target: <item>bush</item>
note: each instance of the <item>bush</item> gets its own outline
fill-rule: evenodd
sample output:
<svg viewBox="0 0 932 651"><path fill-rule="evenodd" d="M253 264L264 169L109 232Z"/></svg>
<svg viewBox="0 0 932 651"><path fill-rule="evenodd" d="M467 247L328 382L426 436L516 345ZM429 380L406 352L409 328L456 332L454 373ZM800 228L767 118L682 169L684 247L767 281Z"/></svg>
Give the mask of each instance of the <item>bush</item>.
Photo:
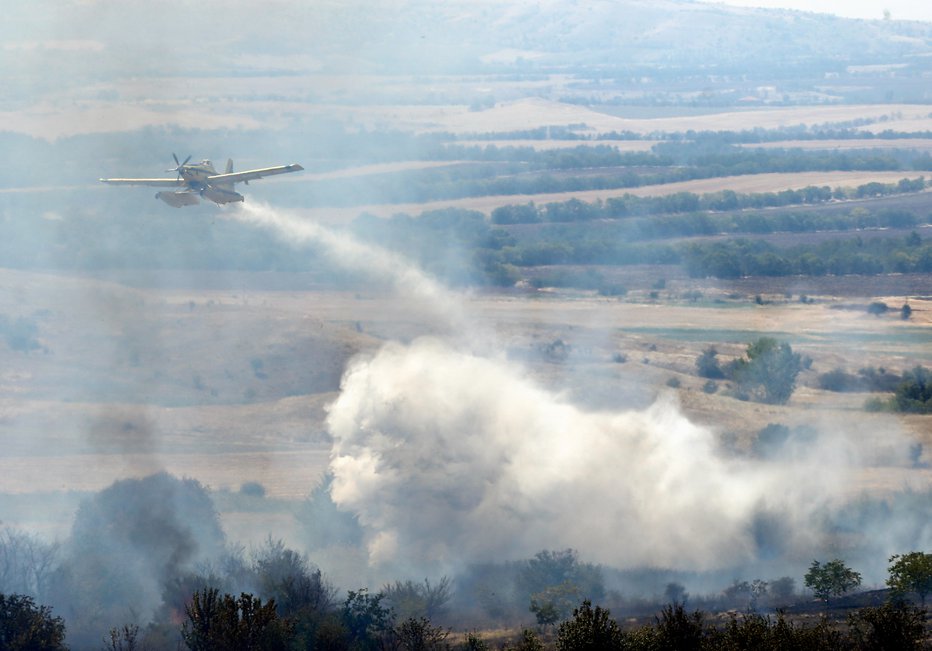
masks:
<svg viewBox="0 0 932 651"><path fill-rule="evenodd" d="M253 481L245 482L240 486L239 493L242 495L261 499L265 497L266 493L266 489L261 483Z"/></svg>
<svg viewBox="0 0 932 651"><path fill-rule="evenodd" d="M700 354L696 361L697 372L700 377L712 379L723 379L725 375L716 358L718 353L715 347L711 346Z"/></svg>
<svg viewBox="0 0 932 651"><path fill-rule="evenodd" d="M699 651L702 647L705 630L703 614L699 611L695 611L691 614L687 613L684 604L669 604L663 608L659 617L655 617L655 626L657 637L657 644L654 648L667 650L686 651Z"/></svg>
<svg viewBox="0 0 932 651"><path fill-rule="evenodd" d="M850 635L855 648L906 651L923 648L922 642L925 630L925 611L902 604L886 604L877 608L867 607L849 615L848 620Z"/></svg>
<svg viewBox="0 0 932 651"><path fill-rule="evenodd" d="M879 316L887 312L889 308L885 302L876 301L869 304L867 308L867 312L876 316Z"/></svg>
<svg viewBox="0 0 932 651"><path fill-rule="evenodd" d="M402 651L430 651L449 648L445 641L450 632L440 627L434 627L427 618L408 618L392 630L394 640Z"/></svg>
<svg viewBox="0 0 932 651"><path fill-rule="evenodd" d="M624 636L616 621L611 618L609 611L598 606L594 608L589 600L585 600L580 607L574 610L572 618L559 626L556 647L557 651L605 651L620 650L624 648Z"/></svg>
<svg viewBox="0 0 932 651"><path fill-rule="evenodd" d="M866 388L864 380L860 377L846 372L839 367L828 372L819 375L817 379L819 388L823 390L837 392L855 392L862 391Z"/></svg>

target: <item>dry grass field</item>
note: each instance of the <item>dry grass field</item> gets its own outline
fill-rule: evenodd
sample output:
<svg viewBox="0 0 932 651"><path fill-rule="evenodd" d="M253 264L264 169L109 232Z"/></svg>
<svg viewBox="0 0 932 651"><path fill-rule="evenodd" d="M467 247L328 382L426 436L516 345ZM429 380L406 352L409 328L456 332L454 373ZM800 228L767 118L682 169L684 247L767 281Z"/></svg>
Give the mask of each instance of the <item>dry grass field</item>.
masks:
<svg viewBox="0 0 932 651"><path fill-rule="evenodd" d="M5 349L0 354L4 398L0 404L0 433L6 445L0 460L0 494L19 495L96 491L116 479L163 470L195 478L214 489L235 491L245 482L261 482L270 498L301 500L316 485L327 464L326 406L336 395L343 366L354 354L375 350L384 340L407 340L437 330L395 297L320 290L265 290L259 277L246 292L189 287L169 290L142 289L91 279L5 271L0 276L6 299L0 306L6 314L40 314L38 339L44 349L26 353ZM656 300L638 291L623 299L608 299L581 292L481 293L462 297L467 311L496 336L497 346L544 384L591 409L625 409L646 406L660 393L674 391L685 412L695 421L710 427L739 452L747 447L752 434L768 423L823 424L869 441L896 430L932 448L932 417L866 414L861 408L867 394L832 394L816 388L815 375L840 366L852 372L865 365L901 370L919 363L932 366L932 300L912 298L913 316L907 323L892 315L874 318L862 310L833 309L852 300L821 295L809 305L778 295L762 306L721 287L706 284L702 301L683 300L684 283L671 282ZM786 340L814 361L788 406L768 406L705 393L695 371L695 357L708 345L716 345L724 358L742 353L746 343L765 334ZM880 460L867 468L852 492L932 487L931 470L890 465ZM291 520L287 512L245 513L234 510L222 514L242 535L251 531L257 540ZM567 359L552 360L539 351L557 339L567 344ZM5 524L28 524L42 514L0 512ZM121 383L152 399L142 404L119 400ZM60 534L67 521L39 524ZM874 296L896 306L900 297ZM667 386L672 377L680 382L676 390Z"/></svg>
<svg viewBox="0 0 932 651"><path fill-rule="evenodd" d="M907 150L913 150L925 152L932 151L932 139L916 138L903 138L885 139L878 138L874 139L863 139L835 140L828 139L810 140L790 140L747 144L741 145L747 148L780 149L825 150L834 151L859 150L869 149L890 150L902 149Z"/></svg>

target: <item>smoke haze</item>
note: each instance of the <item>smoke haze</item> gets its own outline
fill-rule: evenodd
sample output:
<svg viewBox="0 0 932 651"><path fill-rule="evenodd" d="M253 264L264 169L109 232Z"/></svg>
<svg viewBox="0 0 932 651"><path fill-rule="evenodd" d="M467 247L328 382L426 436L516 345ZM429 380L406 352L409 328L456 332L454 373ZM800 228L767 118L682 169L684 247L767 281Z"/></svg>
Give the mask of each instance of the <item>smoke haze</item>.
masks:
<svg viewBox="0 0 932 651"><path fill-rule="evenodd" d="M370 565L391 572L425 573L450 572L472 562L526 557L543 548L576 548L585 559L619 568L653 567L686 570L711 570L750 565L778 552L780 562L801 563L826 543L823 519L849 498L860 465L885 454L887 462L906 463L906 442L892 434L876 450L829 428L807 440L790 441L778 455L766 460L725 454L712 431L689 422L669 395L640 411L591 410L575 404L571 398L539 385L525 368L505 358L504 352L484 335L481 348L466 346L473 324L462 300L400 258L272 207L246 205L230 216L273 229L294 245L320 244L344 267L368 272L393 286L396 300L429 318L447 316L447 335L418 338L411 343L388 342L373 354L358 357L348 367L326 422L333 439L331 496L339 508L357 515L363 528Z"/></svg>

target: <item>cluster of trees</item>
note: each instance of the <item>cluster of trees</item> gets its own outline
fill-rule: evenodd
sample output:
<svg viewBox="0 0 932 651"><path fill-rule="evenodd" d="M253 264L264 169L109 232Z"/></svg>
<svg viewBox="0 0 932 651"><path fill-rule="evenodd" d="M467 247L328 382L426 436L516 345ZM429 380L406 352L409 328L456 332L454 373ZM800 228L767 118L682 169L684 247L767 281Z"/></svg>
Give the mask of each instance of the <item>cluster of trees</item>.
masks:
<svg viewBox="0 0 932 651"><path fill-rule="evenodd" d="M796 245L789 248L781 248L760 240L737 239L720 242L706 243L696 242L687 244L681 249L684 263L691 277L737 278L747 276L781 276L800 275L813 276L836 275L876 275L886 273L924 273L932 271L932 243L925 243L917 233L903 237L834 239L818 243Z"/></svg>
<svg viewBox="0 0 932 651"><path fill-rule="evenodd" d="M162 615L142 630L136 623L113 627L102 637L105 649L116 651L183 645L193 651L317 649L356 651L363 650L490 649L478 634L467 634L460 644L450 642L450 629L433 623L446 614L453 596L452 585L446 577L437 583L394 582L374 594L365 589L352 590L338 603L335 588L307 564L306 558L271 539L254 563L256 593L228 591L231 579L244 568L188 576L179 582L173 602L165 605ZM536 617L540 631L556 628L556 649L567 649L880 648L860 645L878 636L899 635L892 639L913 644L921 640L926 596L932 589L932 553L916 552L894 555L889 559L888 580L890 603L880 608L865 608L849 616L846 631L824 621L812 628L790 624L781 613L775 621L757 614L758 598L768 592L768 582L736 582L723 592L733 600L747 594L745 617L732 616L724 625L707 620L701 611L685 612L686 591L679 584L669 584L665 595L673 602L662 610L653 623L624 631L604 608L591 606L607 597L601 567L580 562L575 550L543 551L515 566L515 594ZM65 649L66 622L49 608L22 594L0 594L0 648L11 651ZM860 586L861 576L838 558L822 563L814 560L805 576L805 584L826 604ZM528 631L505 649L543 649L543 643L536 633ZM773 581L773 591L792 599L792 578ZM919 598L920 609L906 605L910 594ZM807 646L821 640L842 646ZM80 647L100 648L87 638ZM883 648L909 649L915 646L888 646Z"/></svg>
<svg viewBox="0 0 932 651"><path fill-rule="evenodd" d="M713 380L728 379L734 384L734 395L740 399L748 399L769 404L786 404L795 389L797 376L804 366L804 361L800 353L794 353L790 344L768 337L762 337L747 346L745 356L736 358L722 366L717 359L718 351L711 345L697 357L696 364L698 376Z"/></svg>
<svg viewBox="0 0 932 651"><path fill-rule="evenodd" d="M524 167L481 167L444 169L405 175L403 184L396 179L375 179L367 182L378 184L379 194L389 201L421 201L462 197L576 191L621 188L726 176L781 172L870 170L877 171L932 169L932 156L910 152L867 152L845 153L816 151L742 148L724 142L707 139L693 142L660 142L649 152L621 152L607 145L579 146L571 149L539 150L529 147L466 147L455 145L433 150L432 158L518 163ZM707 201L708 209L720 210L800 203L797 196L758 197L755 201L740 205L731 194L718 201ZM894 189L875 182L855 196L874 196L878 193L913 191L902 188ZM582 169L599 171L577 176L567 176L558 172ZM830 192L827 197L843 198L847 194ZM811 196L806 203L828 200ZM350 187L355 181L343 181L338 185ZM825 192L820 189L817 194L822 198Z"/></svg>
<svg viewBox="0 0 932 651"><path fill-rule="evenodd" d="M660 196L641 197L631 194L590 202L574 199L537 205L533 203L501 206L491 212L491 223L502 225L528 223L562 223L649 216L674 215L713 211L728 211L822 204L832 200L884 196L921 191L925 186L924 177L913 179L902 179L896 183L873 182L850 188L819 186L808 186L802 189L757 193L740 193L729 190L701 194L681 192ZM861 211L846 215L818 215L814 213L777 213L753 214L754 221L742 224L740 214L721 217L702 215L715 230L677 231L671 234L708 234L722 232L774 232L876 227L909 227L918 223L921 217L909 211L896 210L871 213Z"/></svg>
<svg viewBox="0 0 932 651"><path fill-rule="evenodd" d="M776 228L795 230L819 229L822 218L782 215L738 214L715 216L698 213L600 223L597 229L557 225L519 240L518 233L490 225L480 212L452 208L427 212L417 219L401 213L387 220L364 215L354 221L353 232L360 238L379 243L418 261L426 270L452 284L512 285L520 276L520 267L579 265L683 264L693 277L737 278L747 276L827 275L932 272L932 245L915 232L905 236L839 239L781 247L762 240L740 239L712 242L671 243L635 241L647 237L721 232L722 228L766 232ZM893 211L886 213L852 214L846 217L823 216L834 225L849 227L868 221L899 226L916 222L915 215ZM598 272L589 270L583 273L552 272L552 285L599 289L614 295L625 293L606 286ZM561 205L566 211L578 211L588 204L572 200Z"/></svg>
<svg viewBox="0 0 932 651"><path fill-rule="evenodd" d="M894 395L890 399L875 398L869 399L865 405L869 411L891 411L907 413L927 414L932 413L932 373L924 367L918 365L904 373L893 390Z"/></svg>

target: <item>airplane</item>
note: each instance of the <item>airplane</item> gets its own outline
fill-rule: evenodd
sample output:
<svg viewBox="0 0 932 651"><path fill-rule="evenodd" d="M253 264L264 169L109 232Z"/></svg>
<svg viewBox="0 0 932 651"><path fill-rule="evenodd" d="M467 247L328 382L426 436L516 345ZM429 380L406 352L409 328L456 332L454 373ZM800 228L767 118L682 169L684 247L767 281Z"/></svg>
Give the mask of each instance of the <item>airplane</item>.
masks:
<svg viewBox="0 0 932 651"><path fill-rule="evenodd" d="M115 185L137 185L179 188L173 191L161 191L156 193L155 197L176 208L199 203L200 196L219 205L244 201L244 196L234 191L234 184L262 178L268 176L299 171L304 169L300 164L294 164L237 172L233 172L233 161L229 158L224 174L217 173L210 160L205 159L195 164L189 164L190 155L181 163L173 152L176 167L165 172L177 172L176 178L100 178L100 182Z"/></svg>

